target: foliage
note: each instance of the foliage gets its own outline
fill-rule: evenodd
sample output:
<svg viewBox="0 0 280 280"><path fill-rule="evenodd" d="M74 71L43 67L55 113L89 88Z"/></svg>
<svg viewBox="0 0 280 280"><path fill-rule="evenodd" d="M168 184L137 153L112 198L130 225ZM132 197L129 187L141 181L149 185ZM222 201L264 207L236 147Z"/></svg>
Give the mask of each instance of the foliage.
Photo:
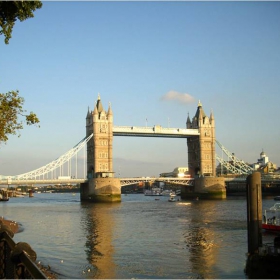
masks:
<svg viewBox="0 0 280 280"><path fill-rule="evenodd" d="M37 9L41 8L43 6L42 5L41 1L27 1L24 0L20 1L0 1L0 35L4 34L5 38L5 43L8 44L9 42L10 37L11 39L12 30L17 19L21 21L34 17L34 16L33 12Z"/></svg>
<svg viewBox="0 0 280 280"><path fill-rule="evenodd" d="M23 117L27 125L38 124L39 120L36 115L32 112L26 115L26 110L23 110L24 98L20 97L17 91L11 91L7 93L0 93L0 143L8 140L8 135L16 135L20 129L23 129L23 121L18 118Z"/></svg>

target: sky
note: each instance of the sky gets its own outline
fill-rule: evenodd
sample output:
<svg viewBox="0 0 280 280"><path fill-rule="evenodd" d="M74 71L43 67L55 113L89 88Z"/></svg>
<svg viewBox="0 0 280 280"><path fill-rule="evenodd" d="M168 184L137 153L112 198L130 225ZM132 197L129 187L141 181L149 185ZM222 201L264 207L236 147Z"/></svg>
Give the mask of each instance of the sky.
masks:
<svg viewBox="0 0 280 280"><path fill-rule="evenodd" d="M256 162L263 150L271 161L280 167L280 123L280 2L195 2L185 1L95 2L43 2L42 8L34 12L34 18L15 23L9 45L5 45L4 37L0 35L0 93L18 89L20 94L25 99L24 108L37 114L40 120L40 127L25 126L20 137L10 136L8 142L0 145L0 175L16 175L36 169L54 160L69 150L86 136L85 120L88 109L93 110L99 92L103 106L107 111L110 101L114 117L114 125L125 126L155 126L185 128L188 113L191 119L195 114L199 99L207 116L213 111L216 123L216 139L238 158L250 163ZM122 177L155 176L163 172L171 172L175 167L188 165L186 139L114 137L113 147L114 171ZM216 154L222 155L220 148L216 145Z"/></svg>

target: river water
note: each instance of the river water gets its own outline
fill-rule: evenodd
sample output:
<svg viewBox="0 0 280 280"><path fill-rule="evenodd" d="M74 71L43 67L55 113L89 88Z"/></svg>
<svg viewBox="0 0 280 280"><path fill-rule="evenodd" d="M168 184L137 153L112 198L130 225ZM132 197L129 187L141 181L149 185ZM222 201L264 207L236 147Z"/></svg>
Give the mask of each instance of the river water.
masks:
<svg viewBox="0 0 280 280"><path fill-rule="evenodd" d="M122 195L122 203L105 204L81 203L79 193L35 193L33 198L10 198L10 202L0 203L0 214L6 218L17 221L21 226L21 231L14 236L15 242L28 242L37 254L37 260L58 274L58 278L69 278L128 279L135 278L158 279L191 278L242 279L247 278L244 272L247 249L247 222L246 201L245 197L233 197L222 200L211 200L168 202L168 197L161 197L157 201L154 197L141 194ZM272 198L263 199L263 209L271 206L275 203ZM264 240L273 240L274 236L266 234Z"/></svg>

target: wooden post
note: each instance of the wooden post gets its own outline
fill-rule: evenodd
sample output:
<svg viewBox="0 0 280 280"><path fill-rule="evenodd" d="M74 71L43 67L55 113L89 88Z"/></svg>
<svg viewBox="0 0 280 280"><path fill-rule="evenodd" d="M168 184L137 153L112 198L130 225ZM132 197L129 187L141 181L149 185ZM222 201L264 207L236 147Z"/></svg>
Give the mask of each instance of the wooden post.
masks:
<svg viewBox="0 0 280 280"><path fill-rule="evenodd" d="M246 182L247 204L247 220L248 242L248 253L251 254L258 253L258 249L262 246L262 201L261 178L260 172L255 172L248 176Z"/></svg>

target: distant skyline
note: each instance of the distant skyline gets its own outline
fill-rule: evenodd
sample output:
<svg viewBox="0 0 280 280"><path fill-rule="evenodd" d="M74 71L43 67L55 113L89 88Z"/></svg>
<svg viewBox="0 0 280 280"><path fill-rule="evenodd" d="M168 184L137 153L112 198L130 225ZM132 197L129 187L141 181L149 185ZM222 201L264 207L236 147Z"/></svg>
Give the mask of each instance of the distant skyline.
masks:
<svg viewBox="0 0 280 280"><path fill-rule="evenodd" d="M216 139L239 158L250 163L256 162L262 150L266 153L270 160L280 166L280 130L278 124L280 117L280 51L280 2L189 2L156 2L86 2L51 2L43 2L43 7L34 13L34 18L15 24L9 45L4 45L4 37L0 35L0 89L2 93L17 89L25 99L25 108L36 113L41 121L40 128L26 126L21 132L21 137L11 136L6 144L0 145L0 175L15 175L36 169L54 160L70 149L86 136L85 120L88 109L93 110L99 92L106 111L110 101L114 116L114 125L175 127L185 128L188 114L193 118L199 99L208 117L212 110L216 123ZM122 137L113 137L114 171L122 176L152 176L171 171L176 167L188 165L186 140L178 139ZM216 153L221 154L220 148L216 147Z"/></svg>

